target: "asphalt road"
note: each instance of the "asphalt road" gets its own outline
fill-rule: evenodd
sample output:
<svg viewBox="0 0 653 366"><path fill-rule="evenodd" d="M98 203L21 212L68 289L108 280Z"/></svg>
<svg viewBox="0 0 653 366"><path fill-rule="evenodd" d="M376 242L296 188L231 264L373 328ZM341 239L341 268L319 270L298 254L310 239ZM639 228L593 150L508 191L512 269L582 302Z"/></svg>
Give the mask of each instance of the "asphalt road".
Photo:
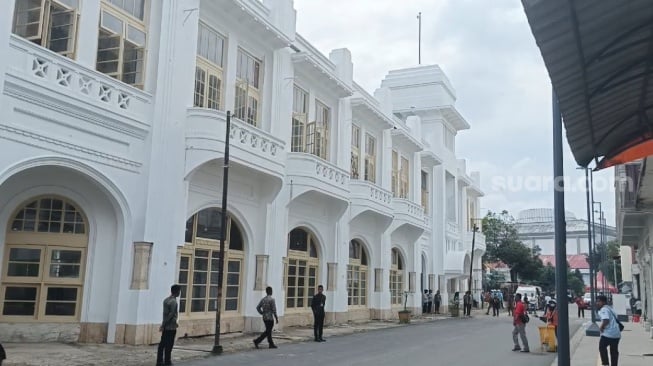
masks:
<svg viewBox="0 0 653 366"><path fill-rule="evenodd" d="M227 365L306 366L320 365L339 366L422 366L456 365L491 366L507 363L516 365L537 366L550 366L555 357L554 353L540 353L538 326L545 324L533 317L527 328L527 333L531 347L531 354L512 352L512 324L511 319L504 312L500 318L482 315L471 319L450 319L415 325L331 338L324 343L311 342L282 345L277 349L270 350L262 343L261 349L175 364L189 366ZM572 336L582 323L572 317L570 331Z"/></svg>

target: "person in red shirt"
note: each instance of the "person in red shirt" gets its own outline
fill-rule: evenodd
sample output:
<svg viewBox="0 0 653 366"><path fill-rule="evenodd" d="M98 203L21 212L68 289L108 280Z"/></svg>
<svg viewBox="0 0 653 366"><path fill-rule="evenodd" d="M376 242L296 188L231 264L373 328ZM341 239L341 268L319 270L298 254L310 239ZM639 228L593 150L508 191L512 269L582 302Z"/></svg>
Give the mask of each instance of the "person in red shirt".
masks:
<svg viewBox="0 0 653 366"><path fill-rule="evenodd" d="M525 329L526 325L523 318L526 314L526 310L524 304L521 300L521 294L515 294L515 308L513 312L513 324L514 328L512 333L514 345L513 351L519 351L527 353L529 352L529 347ZM521 339L523 345L523 349L520 345L518 339L518 334Z"/></svg>
<svg viewBox="0 0 653 366"><path fill-rule="evenodd" d="M575 301L578 308L578 318L583 318L586 316L584 315L585 303L583 297L579 296L578 296Z"/></svg>

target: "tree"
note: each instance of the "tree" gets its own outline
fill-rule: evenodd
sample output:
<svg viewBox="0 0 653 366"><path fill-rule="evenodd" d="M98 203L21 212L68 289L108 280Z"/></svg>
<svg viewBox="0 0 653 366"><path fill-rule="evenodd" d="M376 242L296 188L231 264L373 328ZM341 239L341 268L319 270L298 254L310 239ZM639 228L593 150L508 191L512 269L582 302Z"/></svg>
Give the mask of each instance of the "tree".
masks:
<svg viewBox="0 0 653 366"><path fill-rule="evenodd" d="M620 265L617 265L617 282L614 278L614 263L613 258L620 256L620 243L615 240L608 242L595 244L595 249L593 253L593 257L587 256L587 261L594 271L601 271L608 281L616 286L617 286L621 277L621 269ZM606 260L602 261L604 257Z"/></svg>
<svg viewBox="0 0 653 366"><path fill-rule="evenodd" d="M486 252L483 258L483 262L492 262L501 261L507 265L510 269L510 277L511 282L517 282L518 278L527 281L532 281L537 280L539 272L543 265L538 255L539 251L539 247L530 249L519 240L514 218L505 210L498 214L489 211L482 221L482 229L486 239Z"/></svg>
<svg viewBox="0 0 653 366"><path fill-rule="evenodd" d="M490 273L486 274L483 278L483 288L486 289L499 289L500 287L501 282L505 282L505 278L504 275L499 272L495 270L491 270Z"/></svg>

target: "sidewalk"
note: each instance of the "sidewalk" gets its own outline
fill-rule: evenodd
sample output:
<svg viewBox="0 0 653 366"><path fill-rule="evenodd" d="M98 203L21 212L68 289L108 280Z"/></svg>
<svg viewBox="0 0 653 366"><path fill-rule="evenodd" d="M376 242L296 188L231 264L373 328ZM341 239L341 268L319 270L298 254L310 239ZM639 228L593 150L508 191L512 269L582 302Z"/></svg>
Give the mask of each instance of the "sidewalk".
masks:
<svg viewBox="0 0 653 366"><path fill-rule="evenodd" d="M156 358L156 345L148 346L132 346L109 344L73 344L51 343L5 343L4 345L8 358L2 366L83 366L94 365L101 366L118 364L128 366L152 365ZM215 338L209 337L177 339L173 353L173 362L209 357ZM326 338L410 325L399 325L398 320L343 324L325 327L324 334ZM287 327L281 332L274 332L273 336L276 343L280 345L314 340L312 327ZM233 333L221 335L221 343L225 353L245 351L253 349L252 341L254 334ZM421 316L411 319L411 324L416 324L451 319L445 314L435 316ZM480 315L481 310L473 310L473 315ZM465 321L461 318L457 321Z"/></svg>
<svg viewBox="0 0 653 366"><path fill-rule="evenodd" d="M634 366L650 366L653 362L653 341L640 323L626 322L625 326L619 346L620 355L619 360L619 365ZM579 329L577 334L571 339L571 365L576 366L600 366L601 364L598 352L598 347L599 337L585 337L585 332L586 324ZM642 356L649 353L652 356ZM557 366L557 360L552 365Z"/></svg>

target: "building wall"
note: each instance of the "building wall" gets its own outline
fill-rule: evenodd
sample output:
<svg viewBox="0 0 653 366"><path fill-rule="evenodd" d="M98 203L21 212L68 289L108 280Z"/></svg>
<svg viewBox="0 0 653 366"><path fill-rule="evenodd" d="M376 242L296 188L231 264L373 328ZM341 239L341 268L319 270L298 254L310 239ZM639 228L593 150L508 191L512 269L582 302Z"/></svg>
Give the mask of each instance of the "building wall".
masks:
<svg viewBox="0 0 653 366"><path fill-rule="evenodd" d="M186 250L185 223L198 212L222 207L225 136L229 131L230 156L227 213L241 228L244 243L238 311L223 313L222 328L224 332L259 331L263 325L255 309L267 286L273 287L283 327L310 323L310 310L286 309L289 232L298 227L309 231L315 240L318 265L316 283L326 286L328 323L393 318L401 307L391 305L389 286L392 248L399 250L404 263L403 289L409 293L407 306L419 314L422 286L442 291L445 306L450 292L466 290L471 250L468 219L478 217L482 194L477 174L470 176L455 154L455 133L470 127L452 106L456 97L449 81L437 65L390 71L373 97L353 83L354 70L348 49L334 50L327 58L295 32L295 13L292 0L264 1L246 0L239 5L227 0L147 1L143 25L147 34L143 84L138 88L96 71L100 13L111 6L105 0L85 0L78 13L77 52L69 59L12 33L14 1L9 1L0 19L0 61L1 109L0 124L0 307L9 308L5 288L19 286L8 277L14 234L10 229L22 206L40 197L56 197L73 202L86 219L88 243L84 250L77 315L62 318L0 315L0 340L149 344L157 341L161 301L189 269L181 267L181 251ZM198 27L201 21L225 38L220 107L218 111L195 105ZM305 152L291 151L294 84L300 86L309 93L309 122L316 120L316 100L330 109L327 156L325 160ZM228 131L226 110L235 112L239 48L261 61L259 119L257 127L232 117ZM352 122L376 137L376 183L351 177ZM353 238L362 243L368 257L366 306L348 305L349 244ZM409 191L405 198L393 197L391 152L394 147L409 161ZM180 335L211 335L214 314L210 312L180 316ZM428 172L428 213L421 207L421 170ZM479 268L485 242L478 232L474 266ZM181 296L189 300L202 296L191 287ZM52 284L35 279L44 294ZM47 236L55 249L60 232ZM47 301L41 294L36 306L45 308ZM405 115L405 106L411 105L416 115ZM191 273L211 272L198 266ZM38 268L45 268L48 260L42 258Z"/></svg>

